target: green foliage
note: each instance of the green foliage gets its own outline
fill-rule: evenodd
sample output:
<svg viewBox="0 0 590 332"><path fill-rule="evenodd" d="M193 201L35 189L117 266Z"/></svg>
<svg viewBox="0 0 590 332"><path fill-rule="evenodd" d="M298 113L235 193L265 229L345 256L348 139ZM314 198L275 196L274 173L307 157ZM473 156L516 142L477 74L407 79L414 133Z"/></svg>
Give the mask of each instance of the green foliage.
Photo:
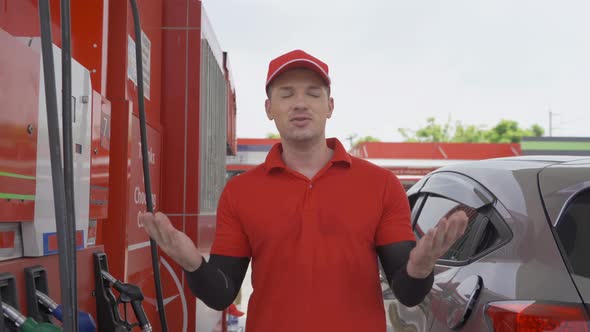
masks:
<svg viewBox="0 0 590 332"><path fill-rule="evenodd" d="M470 125L464 125L460 122L456 122L453 126L449 120L446 124L438 124L433 117L427 119L426 126L415 131L407 129L398 129L404 138L406 142L459 142L482 143L486 142L493 143L518 143L525 136L532 136L539 137L544 134L544 129L536 123L529 129L521 128L517 121L503 119L495 126L488 130L480 126Z"/></svg>
<svg viewBox="0 0 590 332"><path fill-rule="evenodd" d="M355 140L353 145L357 145L364 142L380 142L380 140L379 139L372 136L364 136L366 137L362 137L356 140Z"/></svg>

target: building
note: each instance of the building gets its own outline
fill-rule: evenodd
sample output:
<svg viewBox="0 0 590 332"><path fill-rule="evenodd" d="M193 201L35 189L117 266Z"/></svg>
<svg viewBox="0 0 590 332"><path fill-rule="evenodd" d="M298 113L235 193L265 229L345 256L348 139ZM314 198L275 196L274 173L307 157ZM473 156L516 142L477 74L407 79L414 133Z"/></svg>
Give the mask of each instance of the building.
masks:
<svg viewBox="0 0 590 332"><path fill-rule="evenodd" d="M405 143L383 142L362 142L349 151L354 156L365 159L377 165L388 169L395 173L407 189L425 175L438 168L460 162L503 157L517 156L522 155L520 144L461 143ZM226 169L228 178L250 169L264 162L267 154L273 144L278 143L280 139L268 139L242 138L237 141L237 154L233 156L228 156Z"/></svg>
<svg viewBox="0 0 590 332"><path fill-rule="evenodd" d="M523 155L569 155L590 156L590 137L523 137L521 144L521 147Z"/></svg>

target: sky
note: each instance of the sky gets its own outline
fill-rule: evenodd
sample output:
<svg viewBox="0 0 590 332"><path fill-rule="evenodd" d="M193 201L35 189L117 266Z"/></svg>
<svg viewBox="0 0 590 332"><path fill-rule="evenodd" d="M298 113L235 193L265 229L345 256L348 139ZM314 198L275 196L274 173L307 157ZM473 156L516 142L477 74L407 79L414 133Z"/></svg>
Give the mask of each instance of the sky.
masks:
<svg viewBox="0 0 590 332"><path fill-rule="evenodd" d="M525 128L538 123L548 132L550 110L553 114L553 136L590 136L590 0L414 0L410 1L390 0L337 1L307 0L288 1L274 0L202 0L203 5L222 49L228 52L237 96L237 133L240 138L264 137L277 131L273 123L266 118L264 110L265 93L264 87L269 61L288 51L302 49L326 62L329 67L335 104L334 114L327 124L326 137L336 137L345 143L350 135L372 136L384 141L402 141L398 128L417 129L424 126L428 117L435 117L439 123L456 122L490 128L502 119L516 120Z"/></svg>

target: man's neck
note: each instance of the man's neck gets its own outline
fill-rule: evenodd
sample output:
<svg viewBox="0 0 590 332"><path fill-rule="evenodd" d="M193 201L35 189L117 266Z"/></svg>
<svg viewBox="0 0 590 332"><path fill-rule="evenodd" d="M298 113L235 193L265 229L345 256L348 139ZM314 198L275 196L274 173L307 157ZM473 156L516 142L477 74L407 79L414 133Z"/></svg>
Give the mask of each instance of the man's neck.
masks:
<svg viewBox="0 0 590 332"><path fill-rule="evenodd" d="M334 151L327 146L325 138L321 138L313 142L301 142L301 143L282 140L282 146L283 150L282 154L282 158L286 165L293 170L306 176L307 178L312 179L331 159Z"/></svg>

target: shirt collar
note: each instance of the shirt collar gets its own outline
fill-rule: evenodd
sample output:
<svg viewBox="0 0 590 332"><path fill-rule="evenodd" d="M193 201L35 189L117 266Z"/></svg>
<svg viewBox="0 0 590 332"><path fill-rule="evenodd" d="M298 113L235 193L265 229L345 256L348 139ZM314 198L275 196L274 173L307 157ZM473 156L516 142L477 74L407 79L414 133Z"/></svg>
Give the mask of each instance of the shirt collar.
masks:
<svg viewBox="0 0 590 332"><path fill-rule="evenodd" d="M352 161L350 156L341 143L337 138L327 138L326 141L326 145L334 151L333 155L330 161L332 165L339 164L347 167L350 166ZM269 172L275 169L284 169L287 167L282 158L282 153L283 149L281 143L276 143L271 149L268 154L264 163L265 169Z"/></svg>

